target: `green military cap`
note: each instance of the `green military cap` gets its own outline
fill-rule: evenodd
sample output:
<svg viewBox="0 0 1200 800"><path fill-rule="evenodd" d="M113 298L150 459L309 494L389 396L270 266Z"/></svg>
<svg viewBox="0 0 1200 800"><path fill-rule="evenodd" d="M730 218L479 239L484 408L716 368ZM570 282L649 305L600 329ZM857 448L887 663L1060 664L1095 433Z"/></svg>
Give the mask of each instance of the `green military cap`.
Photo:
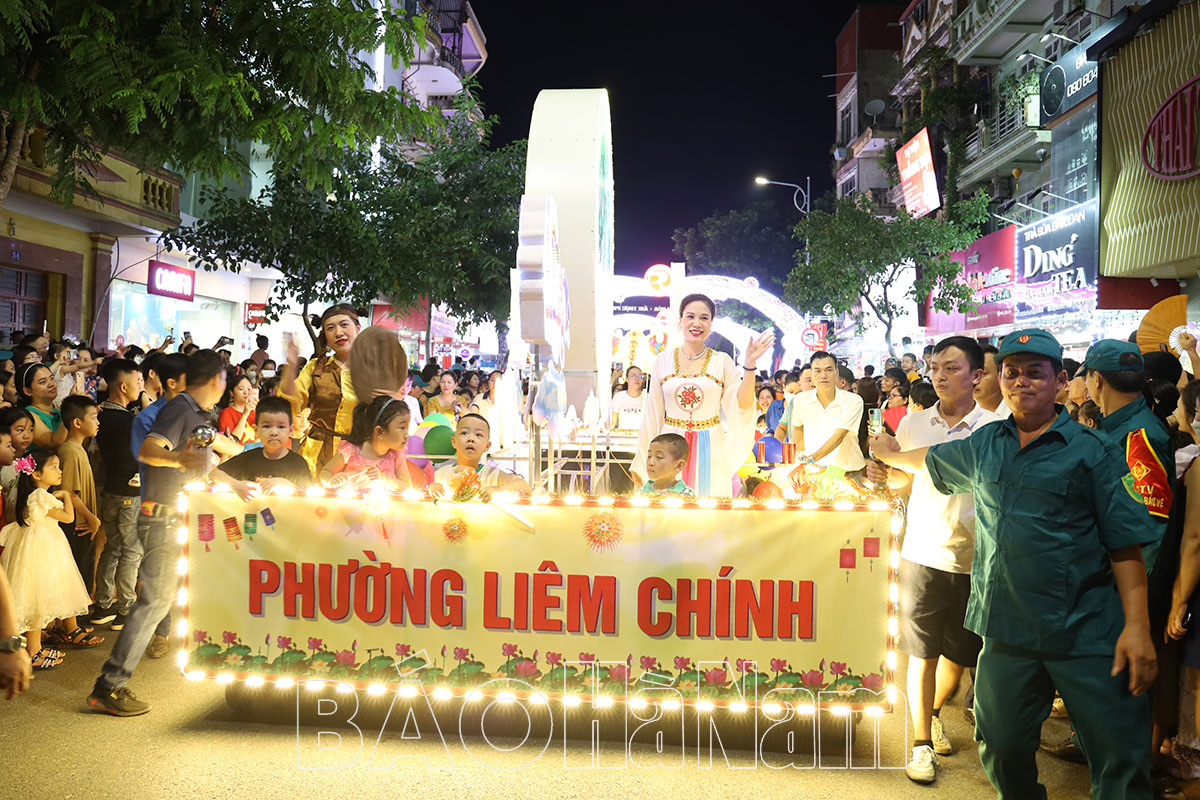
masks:
<svg viewBox="0 0 1200 800"><path fill-rule="evenodd" d="M1112 339L1103 339L1094 343L1088 350L1083 363L1074 377L1082 377L1087 370L1103 372L1124 371L1143 371L1143 358L1139 347L1131 342ZM1134 357L1123 357L1127 354Z"/></svg>
<svg viewBox="0 0 1200 800"><path fill-rule="evenodd" d="M1022 329L1008 334L1001 342L994 360L999 364L1008 356L1019 353L1032 353L1045 356L1061 363L1063 358L1062 347L1052 334L1042 329Z"/></svg>

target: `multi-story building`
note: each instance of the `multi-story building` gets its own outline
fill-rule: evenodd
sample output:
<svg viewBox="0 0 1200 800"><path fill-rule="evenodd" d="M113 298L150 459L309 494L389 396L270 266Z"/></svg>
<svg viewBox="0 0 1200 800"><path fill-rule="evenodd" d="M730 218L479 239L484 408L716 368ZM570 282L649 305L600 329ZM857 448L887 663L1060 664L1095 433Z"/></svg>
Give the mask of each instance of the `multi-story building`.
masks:
<svg viewBox="0 0 1200 800"><path fill-rule="evenodd" d="M160 232L203 216L199 195L207 182L163 169L141 169L116 152L107 155L91 177L102 202L78 194L69 209L51 201L41 133L34 131L21 157L13 187L0 214L0 311L0 342L8 342L10 333L47 330L55 337L65 336L112 349L119 341L156 343L169 334L179 340L188 332L201 346L210 346L221 336L231 337L246 356L255 347L244 326L268 295L278 273L247 264L238 271L188 272L188 254L164 251L156 242ZM476 15L467 0L387 0L425 19L425 38L415 47L409 66L392 65L382 52L374 54L375 88L399 88L420 105L447 109L468 78L480 71L487 57L486 41ZM249 197L257 194L269 179L271 159L263 147L246 142L242 149L251 170L240 181L227 183L225 189ZM151 271L151 262L191 279L191 291L176 297L153 293L147 285L159 273ZM273 344L281 350L280 332L306 336L298 316L272 327Z"/></svg>
<svg viewBox="0 0 1200 800"><path fill-rule="evenodd" d="M899 135L899 113L888 98L898 70L900 39L897 23L898 10L895 6L861 4L854 11L836 40L836 138L833 152L836 195L840 197L859 192L870 196L883 214L894 208L887 203L888 177L884 156L887 144Z"/></svg>

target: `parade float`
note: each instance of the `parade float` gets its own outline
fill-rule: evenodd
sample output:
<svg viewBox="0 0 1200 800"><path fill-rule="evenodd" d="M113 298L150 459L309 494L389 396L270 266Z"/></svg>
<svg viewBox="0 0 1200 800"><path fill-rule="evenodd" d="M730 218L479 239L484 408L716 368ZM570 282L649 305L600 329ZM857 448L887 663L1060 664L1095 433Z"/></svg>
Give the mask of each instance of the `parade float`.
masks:
<svg viewBox="0 0 1200 800"><path fill-rule="evenodd" d="M482 493L470 470L451 481L450 496L438 499L418 490L392 495L382 486L320 487L241 498L222 485L190 484L180 498L178 535L185 544L175 631L185 645L176 654L183 676L262 692L293 691L393 696L404 702L435 705L512 703L566 710L621 707L627 715L746 714L773 724L816 714L880 716L895 704L896 569L905 514L896 502L831 471L795 462L795 453L763 446L742 475L763 481L750 496L738 498L552 493L545 475L531 474L532 494ZM611 190L607 95L602 91L548 91L539 96L530 132L529 193L522 205L522 245L513 279L514 328L551 358L530 417L553 448L567 395L607 393L611 296L592 302L598 275L611 274Z"/></svg>

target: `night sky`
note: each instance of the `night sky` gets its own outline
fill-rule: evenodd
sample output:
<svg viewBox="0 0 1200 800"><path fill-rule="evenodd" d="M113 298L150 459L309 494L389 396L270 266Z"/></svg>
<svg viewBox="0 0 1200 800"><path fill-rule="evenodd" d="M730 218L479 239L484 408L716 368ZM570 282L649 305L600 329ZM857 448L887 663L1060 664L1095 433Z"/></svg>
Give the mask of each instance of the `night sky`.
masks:
<svg viewBox="0 0 1200 800"><path fill-rule="evenodd" d="M532 104L541 88L608 88L612 110L616 221L616 270L625 274L641 274L648 265L673 259L671 233L678 227L692 225L715 210L724 211L767 198L794 212L791 189L754 185L756 174L800 184L811 174L814 198L832 188L830 150L835 136L834 79L819 76L835 72L835 38L856 7L845 0L821 3L792 0L724 4L663 0L659 2L560 0L471 0L487 40L488 60L478 75L487 112L500 116L499 142L527 137Z"/></svg>

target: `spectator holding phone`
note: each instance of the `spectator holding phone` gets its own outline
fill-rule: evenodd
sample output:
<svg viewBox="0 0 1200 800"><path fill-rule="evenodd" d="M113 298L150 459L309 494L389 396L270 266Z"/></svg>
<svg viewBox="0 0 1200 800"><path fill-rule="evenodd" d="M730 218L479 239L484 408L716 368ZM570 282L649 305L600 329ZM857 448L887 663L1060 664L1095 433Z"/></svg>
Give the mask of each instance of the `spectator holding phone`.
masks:
<svg viewBox="0 0 1200 800"><path fill-rule="evenodd" d="M255 429L255 410L259 398L257 390L246 373L231 369L228 373L227 387L218 419L219 430L243 445L257 440Z"/></svg>

